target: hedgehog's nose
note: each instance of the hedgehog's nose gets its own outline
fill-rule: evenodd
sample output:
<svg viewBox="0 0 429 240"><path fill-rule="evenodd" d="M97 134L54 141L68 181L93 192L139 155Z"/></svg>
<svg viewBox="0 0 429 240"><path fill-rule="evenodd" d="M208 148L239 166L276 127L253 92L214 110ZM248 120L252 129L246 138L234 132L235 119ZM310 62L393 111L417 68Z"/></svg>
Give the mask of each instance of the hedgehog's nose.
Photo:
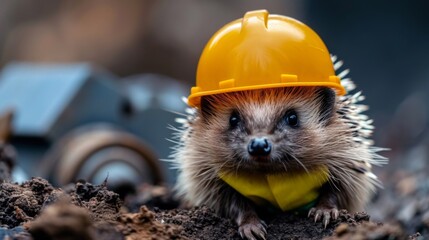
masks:
<svg viewBox="0 0 429 240"><path fill-rule="evenodd" d="M270 142L265 138L253 138L248 145L248 151L250 155L255 156L266 156L270 154L271 150L272 147Z"/></svg>

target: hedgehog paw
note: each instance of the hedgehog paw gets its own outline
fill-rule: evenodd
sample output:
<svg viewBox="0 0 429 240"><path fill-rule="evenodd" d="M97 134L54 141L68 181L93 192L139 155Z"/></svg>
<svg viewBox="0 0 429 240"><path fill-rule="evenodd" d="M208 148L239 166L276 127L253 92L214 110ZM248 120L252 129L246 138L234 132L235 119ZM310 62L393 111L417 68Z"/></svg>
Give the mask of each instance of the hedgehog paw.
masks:
<svg viewBox="0 0 429 240"><path fill-rule="evenodd" d="M309 210L308 217L314 217L314 221L317 222L321 219L326 230L327 225L329 224L331 219L335 220L338 218L339 214L338 208L315 207Z"/></svg>
<svg viewBox="0 0 429 240"><path fill-rule="evenodd" d="M267 231L266 230L266 224L262 221L255 219L253 220L255 221L246 222L242 223L239 227L239 232L240 236L244 239L253 240L262 239L260 240L265 240L266 238Z"/></svg>

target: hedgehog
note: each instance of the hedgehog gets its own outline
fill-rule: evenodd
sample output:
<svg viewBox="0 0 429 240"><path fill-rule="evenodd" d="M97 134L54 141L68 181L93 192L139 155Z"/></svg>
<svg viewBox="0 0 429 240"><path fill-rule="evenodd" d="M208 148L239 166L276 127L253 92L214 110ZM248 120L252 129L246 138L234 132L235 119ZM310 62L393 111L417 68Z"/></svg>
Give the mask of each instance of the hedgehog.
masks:
<svg viewBox="0 0 429 240"><path fill-rule="evenodd" d="M174 128L176 145L171 158L179 172L176 187L177 195L187 203L196 206L205 205L215 210L217 214L233 219L237 223L240 236L249 239L266 239L266 226L260 216L260 212L302 212L327 226L331 220L338 218L340 208L352 212L362 210L380 183L372 172L372 165L380 165L386 163L386 159L377 153L384 149L375 147L370 137L373 130L372 121L363 113L368 107L359 103L365 98L360 92L350 94L356 87L351 79L346 77L350 70L344 70L337 75L341 85L349 94L338 95L330 86L295 86L249 89L205 95L200 97L198 106L187 109L187 116L176 120L183 126ZM336 72L343 63L333 56L329 60Z"/></svg>
<svg viewBox="0 0 429 240"><path fill-rule="evenodd" d="M227 94L221 94L202 98L202 109L187 109L188 118L177 118L182 128L174 128L178 142L172 157L180 172L177 180L176 191L181 198L193 205L207 205L221 215L233 218L241 228L240 232L242 236L252 235L249 230L262 237L266 234L264 224L257 216L252 203L227 184L219 177L222 172L238 172L266 174L289 173L307 174L319 166L326 166L329 170L329 180L320 187L321 194L317 205L309 210L309 216L314 216L316 222L322 218L325 226L333 219L338 218L338 209L346 209L351 212L362 210L379 183L376 176L371 172L371 165L386 164L386 159L377 154L382 148L373 147L373 141L369 139L373 129L372 122L363 112L368 107L359 103L365 97L359 92L337 98L332 90L322 87L293 87L245 91ZM356 87L350 79L341 79L342 85L350 92ZM246 222L251 222L251 227L242 226ZM348 70L338 75L345 76Z"/></svg>

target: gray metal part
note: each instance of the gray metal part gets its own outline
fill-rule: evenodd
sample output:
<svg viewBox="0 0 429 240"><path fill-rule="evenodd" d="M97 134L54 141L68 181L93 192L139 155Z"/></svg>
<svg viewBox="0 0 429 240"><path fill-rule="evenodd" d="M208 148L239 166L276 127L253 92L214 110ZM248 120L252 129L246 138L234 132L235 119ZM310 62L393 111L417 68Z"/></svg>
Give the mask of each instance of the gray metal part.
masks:
<svg viewBox="0 0 429 240"><path fill-rule="evenodd" d="M105 122L113 124L120 124L121 105L125 98L120 91L120 85L118 84L108 77L98 74L100 75L90 75L84 84L72 99L66 107L65 105L62 112L59 116L49 132L48 137L51 139L57 139L69 131L76 127L96 122L99 123Z"/></svg>
<svg viewBox="0 0 429 240"><path fill-rule="evenodd" d="M147 110L129 119L121 125L127 124L127 128L142 139L146 144L150 148L156 153L161 160L160 163L163 167L167 183L174 183L178 173L168 161L162 161L168 159L174 145L173 143L167 140L167 139L172 137L172 130L166 128L170 125L175 125L174 120L177 116L176 114L160 109L147 109Z"/></svg>
<svg viewBox="0 0 429 240"><path fill-rule="evenodd" d="M117 117L116 113L109 108L119 106L121 97L113 82L113 77L102 73L95 73L94 68L88 64L38 64L16 63L6 66L0 74L0 112L12 108L15 112L15 118L13 122L13 128L14 136L39 137L52 140L74 127L88 122L101 120L114 121Z"/></svg>
<svg viewBox="0 0 429 240"><path fill-rule="evenodd" d="M18 63L9 65L2 70L0 77L0 112L10 108L15 109L15 118L13 122L13 132L17 135L38 136L42 136L46 135L61 113L64 107L67 105L87 79L89 72L88 66L84 64L68 65L55 65L55 67L48 65L37 65Z"/></svg>
<svg viewBox="0 0 429 240"><path fill-rule="evenodd" d="M187 94L187 88L173 79L163 76L151 74L145 74L121 80L88 64L45 64L16 63L6 66L0 73L0 112L10 108L14 108L16 117L13 123L13 132L12 142L18 150L18 161L29 176L35 176L35 169L40 169L40 161L52 145L58 141L69 132L79 127L96 123L107 123L137 136L151 148L160 159L168 159L173 144L165 139L172 137L172 131L167 129L168 125L174 125L174 119L179 116L172 112L183 112L186 106L180 98ZM161 162L167 181L173 183L176 177L176 173L167 162ZM126 114L123 110L124 104L128 102L133 108L132 114Z"/></svg>

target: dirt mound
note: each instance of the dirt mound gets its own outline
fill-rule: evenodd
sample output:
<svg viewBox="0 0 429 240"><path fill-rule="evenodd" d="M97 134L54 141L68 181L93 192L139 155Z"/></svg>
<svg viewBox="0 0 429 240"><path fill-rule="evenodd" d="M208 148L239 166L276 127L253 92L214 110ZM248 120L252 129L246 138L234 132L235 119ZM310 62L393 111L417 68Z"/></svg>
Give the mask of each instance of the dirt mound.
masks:
<svg viewBox="0 0 429 240"><path fill-rule="evenodd" d="M403 229L400 225L396 224L386 224L371 222L361 222L363 223L354 226L343 223L338 226L335 230L333 236L325 239L328 240L337 240L358 239L377 240L381 239L398 240L404 239L415 240L420 239L421 235L419 233L409 236L406 235Z"/></svg>
<svg viewBox="0 0 429 240"><path fill-rule="evenodd" d="M166 222L162 220L156 219L156 214L148 209L145 205L140 208L140 212L136 213L132 213L124 214L118 219L119 224L118 228L125 236L126 234L128 240L151 239L188 239L182 233L182 229L180 226L176 226L172 224L166 224Z"/></svg>
<svg viewBox="0 0 429 240"><path fill-rule="evenodd" d="M210 209L205 207L186 210L156 211L156 220L184 227L183 228L183 235L190 239L205 239L209 240L220 239L241 239L237 231L237 227L233 222L228 219L219 217ZM345 211L341 211L339 219L333 222L325 229L321 223L314 223L313 220L305 216L285 213L280 214L267 221L267 239L321 239L324 237L332 235L336 226L343 222L349 225L356 225L362 222L369 220L369 216L364 213L349 214Z"/></svg>
<svg viewBox="0 0 429 240"><path fill-rule="evenodd" d="M19 185L5 182L1 184L0 191L0 209L3 209L0 213L0 224L12 228L20 225L25 222L33 220L39 214L42 209L64 197L70 198L72 203L78 206L86 208L89 212L92 221L115 221L119 214L119 210L121 205L119 197L117 194L107 190L106 185L95 186L88 183L80 182L76 184L67 192L53 187L47 180L40 178L34 178Z"/></svg>
<svg viewBox="0 0 429 240"><path fill-rule="evenodd" d="M18 226L24 222L32 220L39 214L40 210L52 200L56 196L61 193L61 190L55 190L45 179L35 178L20 185L9 183L2 183L0 191L0 209L3 209L0 213L0 224L12 228Z"/></svg>
<svg viewBox="0 0 429 240"><path fill-rule="evenodd" d="M96 222L99 221L115 222L119 216L119 211L121 207L121 201L118 194L111 191L107 190L107 186L106 182L101 185L93 185L86 182L82 181L76 183L73 188L72 186L67 192L72 199L71 202L77 206L83 207L89 211L90 216L91 220Z"/></svg>
<svg viewBox="0 0 429 240"><path fill-rule="evenodd" d="M80 239L84 240L101 239L113 240L126 239L130 240L137 239L241 239L237 231L237 226L230 220L218 216L210 209L206 207L201 207L189 209L179 209L163 210L156 206L152 206L153 211L144 206L136 213L127 212L123 207L118 194L108 191L105 184L96 186L85 182L79 182L69 186L64 190L52 187L46 180L39 178L35 178L20 185L9 183L0 183L0 206L3 210L0 214L0 239ZM342 210L338 219L334 221L325 229L321 223L314 223L312 219L299 215L284 213L266 219L268 235L266 239L322 239L328 237L328 239L349 239L353 237L360 239L402 239L406 237L400 225L386 225L370 222L367 213L350 214ZM163 199L161 206L168 206ZM409 239L417 239L418 235L415 236Z"/></svg>

